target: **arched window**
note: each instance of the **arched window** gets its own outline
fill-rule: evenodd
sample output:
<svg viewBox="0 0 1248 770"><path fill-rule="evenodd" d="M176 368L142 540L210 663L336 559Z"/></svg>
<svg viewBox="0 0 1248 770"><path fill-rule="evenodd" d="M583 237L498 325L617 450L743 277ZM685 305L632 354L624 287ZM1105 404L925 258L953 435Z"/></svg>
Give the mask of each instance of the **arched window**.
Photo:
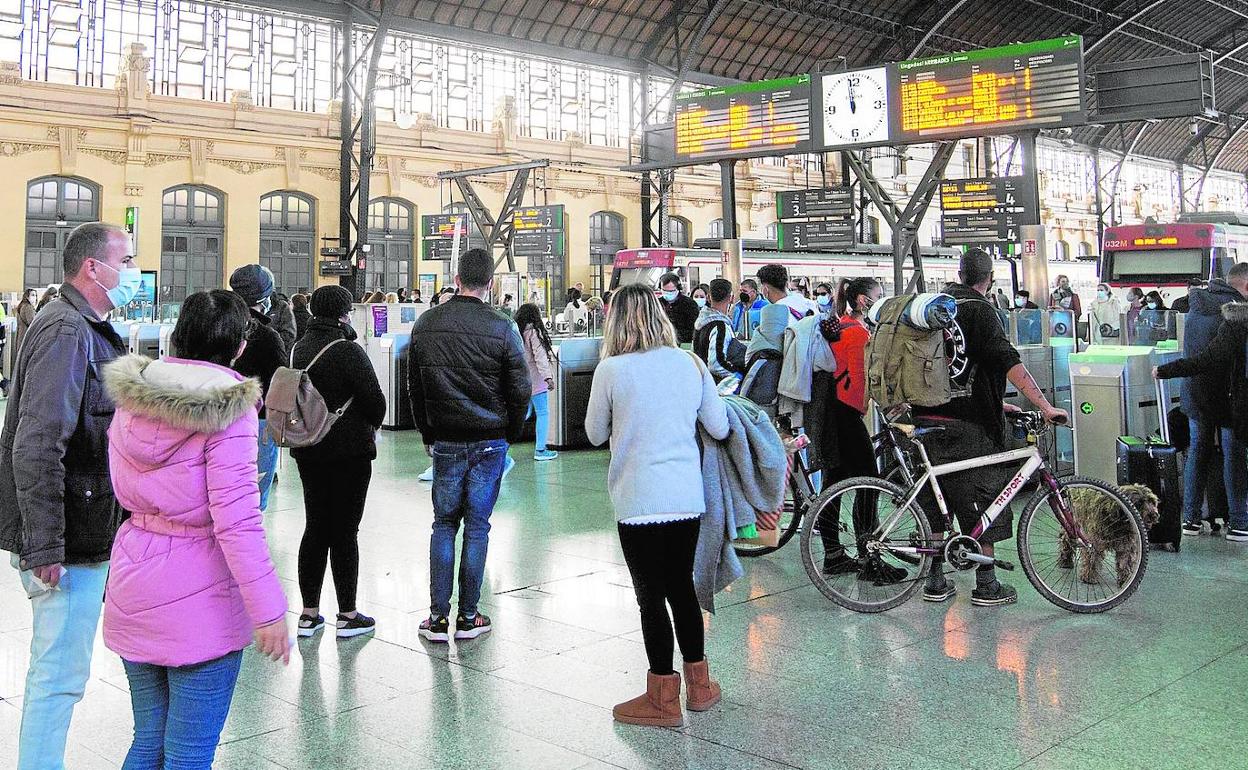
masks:
<svg viewBox="0 0 1248 770"><path fill-rule="evenodd" d="M1069 245L1066 241L1062 240L1055 241L1055 258L1058 260L1068 260L1070 256Z"/></svg>
<svg viewBox="0 0 1248 770"><path fill-rule="evenodd" d="M591 278L593 285L590 292L599 296L606 287L606 277L613 266L616 253L626 248L625 233L625 221L623 216L617 213L608 211L600 211L591 215L589 221Z"/></svg>
<svg viewBox="0 0 1248 770"><path fill-rule="evenodd" d="M223 246L224 234L224 195L219 191L203 186L183 185L167 189L162 196L162 224L160 281L162 301L180 302L193 292L222 288L224 284Z"/></svg>
<svg viewBox="0 0 1248 770"><path fill-rule="evenodd" d="M405 200L386 197L370 201L368 217L368 239L372 249L366 263L367 287L395 291L401 288L413 288L412 278L415 231L415 210L413 204Z"/></svg>
<svg viewBox="0 0 1248 770"><path fill-rule="evenodd" d="M308 291L313 283L315 228L315 200L300 193L277 191L262 197L260 203L260 263L273 272L278 290L288 295Z"/></svg>
<svg viewBox="0 0 1248 770"><path fill-rule="evenodd" d="M1077 247L1077 253L1079 257L1089 257L1093 255L1093 248L1091 244L1087 242L1080 242Z"/></svg>
<svg viewBox="0 0 1248 770"><path fill-rule="evenodd" d="M94 183L86 180L68 177L45 177L29 182L26 203L26 230L23 280L26 287L41 287L63 281L62 253L65 241L72 229L79 224L99 220L100 187Z"/></svg>
<svg viewBox="0 0 1248 770"><path fill-rule="evenodd" d="M725 225L723 219L714 219L709 223L708 230L708 237L715 239L723 239L725 236Z"/></svg>
<svg viewBox="0 0 1248 770"><path fill-rule="evenodd" d="M690 245L690 233L691 229L690 222L686 219L682 217L673 216L668 219L668 244L677 248L688 248Z"/></svg>
<svg viewBox="0 0 1248 770"><path fill-rule="evenodd" d="M778 240L778 222L772 222L766 226L765 233L765 237L767 240L774 241Z"/></svg>

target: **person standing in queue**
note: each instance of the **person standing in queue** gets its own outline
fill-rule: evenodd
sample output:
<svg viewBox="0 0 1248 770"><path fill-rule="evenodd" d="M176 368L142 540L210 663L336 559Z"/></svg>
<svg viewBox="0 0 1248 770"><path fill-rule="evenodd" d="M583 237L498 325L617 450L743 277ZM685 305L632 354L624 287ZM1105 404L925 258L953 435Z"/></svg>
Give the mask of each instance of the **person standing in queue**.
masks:
<svg viewBox="0 0 1248 770"><path fill-rule="evenodd" d="M530 410L535 414L535 461L549 461L558 457L558 453L547 448L547 439L549 431L549 394L555 387L553 368L553 346L537 305L525 304L515 313L515 321L522 337L531 390Z"/></svg>
<svg viewBox="0 0 1248 770"><path fill-rule="evenodd" d="M126 352L126 347L105 316L134 299L141 277L129 254L128 236L121 227L97 222L80 225L68 235L62 258L65 281L61 297L38 313L19 349L0 441L0 547L11 553L11 562L30 601L33 622L16 761L18 770L63 769L67 735L75 705L82 699L90 673L93 645L100 615L113 539L122 519L109 479L107 433L115 411L103 384L101 366Z"/></svg>
<svg viewBox="0 0 1248 770"><path fill-rule="evenodd" d="M769 302L761 296L757 280L749 277L741 281L738 297L738 302L734 305L732 314L734 331L740 337L745 337L759 324L761 311Z"/></svg>
<svg viewBox="0 0 1248 770"><path fill-rule="evenodd" d="M17 318L14 343L14 355L20 350L21 344L35 318L35 306L38 294L35 289L27 289L22 299L17 306L14 313Z"/></svg>
<svg viewBox="0 0 1248 770"><path fill-rule="evenodd" d="M963 393L942 406L912 409L919 423L944 429L923 440L933 465L1005 451L1009 443L1004 397L1007 380L1053 424L1066 423L1068 414L1050 404L1006 336L993 305L986 299L994 282L992 257L981 249L971 248L961 256L959 268L960 282L948 285L944 291L957 301L957 312L951 330L953 354L950 363L954 389ZM971 531L1017 469L1007 464L950 474L941 479L944 496L964 533ZM971 601L975 606L999 606L1017 601L1017 590L997 581L994 565L979 565ZM957 594L953 582L945 577L942 556L934 557L922 598L930 602L944 602ZM1008 507L980 537L983 555L993 557L996 543L1012 535L1012 516ZM936 505L931 492L925 490L919 506L929 513L934 532L942 533L948 528Z"/></svg>
<svg viewBox="0 0 1248 770"><path fill-rule="evenodd" d="M41 311L49 304L58 298L60 292L57 286L48 286L38 302L35 309L37 313Z"/></svg>
<svg viewBox="0 0 1248 770"><path fill-rule="evenodd" d="M613 298L613 310L606 320L601 361L594 373L586 419L586 435L595 446L611 441L608 485L622 548L637 598L649 667L645 694L613 707L614 720L629 724L675 727L684 722L679 701L681 678L673 669L673 627L683 657L688 709L705 712L720 701L720 686L711 679L705 657L703 620L693 584L693 563L705 501L697 429L699 423L716 441L728 437L728 416L710 373L693 357L678 348L672 324L649 288L638 284L621 288Z"/></svg>
<svg viewBox="0 0 1248 770"><path fill-rule="evenodd" d="M266 268L255 263L237 268L229 279L230 288L248 304L251 318L246 335L247 346L233 364L233 369L244 376L256 377L261 382L262 398L266 397L273 374L278 368L288 363L286 348L281 336L272 327L270 312L274 283L273 274ZM278 460L279 448L268 432L265 409L261 402L257 457L261 511L266 511Z"/></svg>
<svg viewBox="0 0 1248 770"><path fill-rule="evenodd" d="M478 609L488 548L490 518L509 462L508 447L521 437L532 393L521 338L515 322L485 304L493 284L494 262L490 253L475 247L461 256L455 281L460 292L419 317L412 331L408 387L414 419L433 462L433 494L434 519L430 544L431 615L420 624L418 634L432 642L448 642L450 604L455 572L455 540L462 521L464 533L459 582L459 607L454 638L470 640L492 630L491 620Z"/></svg>
<svg viewBox="0 0 1248 770"><path fill-rule="evenodd" d="M814 292L814 299L818 309L819 313L826 316L835 312L838 315L844 315L843 309L838 306L839 299L836 291L830 283L822 282L816 285Z"/></svg>
<svg viewBox="0 0 1248 770"><path fill-rule="evenodd" d="M134 715L134 737L123 766L133 770L211 767L239 675L243 651L254 639L258 653L288 664L290 640L286 618L287 602L268 551L259 506L255 452L260 384L228 368L242 350L250 312L242 300L230 291L192 293L183 303L171 338L179 357L153 361L137 354L124 357L105 367L105 383L118 408L109 433L109 462L116 498L132 514L117 533L108 579L103 624L105 645L123 659Z"/></svg>
<svg viewBox="0 0 1248 770"><path fill-rule="evenodd" d="M347 638L374 631L375 619L358 612L356 601L359 567L358 530L363 517L376 451L375 436L385 417L386 401L374 370L363 348L354 343L356 332L350 323L351 295L343 286L329 285L316 289L311 300L312 317L307 331L292 353L292 367L304 370L331 412L347 407L319 443L290 450L298 468L305 502L306 523L298 554L298 577L303 606L297 630L300 637L312 636L326 624L319 608L327 561L331 567L337 602L336 637Z"/></svg>
<svg viewBox="0 0 1248 770"><path fill-rule="evenodd" d="M695 325L701 309L693 299L683 294L681 280L676 273L668 273L661 277L659 284L661 293L661 306L676 331L678 343L692 343Z"/></svg>
<svg viewBox="0 0 1248 770"><path fill-rule="evenodd" d="M707 306L709 295L709 284L700 284L692 290L691 295L700 312Z"/></svg>
<svg viewBox="0 0 1248 770"><path fill-rule="evenodd" d="M283 343L283 349L288 356L298 338L297 324L293 315L291 303L285 295L275 290L270 298L270 306L267 313L271 322L271 328L277 332Z"/></svg>
<svg viewBox="0 0 1248 770"><path fill-rule="evenodd" d="M1071 289L1069 277L1063 274L1057 276L1054 290L1051 295L1049 306L1054 309L1072 310L1077 321L1082 318L1082 312L1080 297Z"/></svg>
<svg viewBox="0 0 1248 770"><path fill-rule="evenodd" d="M712 279L708 287L709 303L702 311L695 326L693 350L707 365L717 383L733 375L743 377L746 371L745 360L746 346L733 335L731 318L727 315L733 303L732 283L722 278Z"/></svg>
<svg viewBox="0 0 1248 770"><path fill-rule="evenodd" d="M291 303L293 315L296 327L296 343L303 337L306 332L309 323L312 317L309 307L309 297L304 294L297 294L292 297Z"/></svg>
<svg viewBox="0 0 1248 770"><path fill-rule="evenodd" d="M1108 284L1100 283L1097 287L1097 296L1090 310L1089 317L1089 331L1092 344L1118 343L1121 333L1122 315L1125 310L1120 300L1114 296Z"/></svg>

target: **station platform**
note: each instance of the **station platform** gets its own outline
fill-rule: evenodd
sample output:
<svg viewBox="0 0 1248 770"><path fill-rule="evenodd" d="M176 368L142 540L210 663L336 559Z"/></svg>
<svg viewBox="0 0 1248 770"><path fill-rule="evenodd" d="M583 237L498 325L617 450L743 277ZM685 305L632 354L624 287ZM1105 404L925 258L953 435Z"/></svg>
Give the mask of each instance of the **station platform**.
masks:
<svg viewBox="0 0 1248 770"><path fill-rule="evenodd" d="M496 622L495 632L472 642L431 645L416 635L428 603L429 486L415 479L428 463L417 433L382 433L361 537L360 609L378 618L376 635L338 642L330 632L299 642L286 669L248 651L215 767L247 770L273 768L488 768L562 770L620 767L711 770L873 768L1025 768L1029 770L1228 767L1248 739L1248 727L1240 715L1248 672L1248 628L1243 605L1248 586L1248 548L1208 536L1185 538L1182 554L1153 552L1143 586L1124 606L1103 615L1081 616L1060 611L1037 595L1020 572L1000 575L1019 589L1019 604L1003 608L972 608L970 574L956 576L960 596L947 605L912 601L883 615L860 615L838 608L817 592L803 572L796 544L746 564L747 576L718 598L718 613L708 619L708 659L724 690L724 704L707 713L689 715L681 730L614 725L609 708L641 691L646 666L635 605L606 490L606 451L565 451L557 461L534 464L531 444L513 447L516 469L507 477L493 520L483 608ZM98 641L91 681L75 715L66 766L79 770L120 767L131 738L130 700L120 660ZM0 581L0 758L14 758L29 638L30 610L12 571ZM296 556L304 519L297 469L287 459L266 520L269 543L293 609L297 611ZM327 589L325 615L335 610Z"/></svg>

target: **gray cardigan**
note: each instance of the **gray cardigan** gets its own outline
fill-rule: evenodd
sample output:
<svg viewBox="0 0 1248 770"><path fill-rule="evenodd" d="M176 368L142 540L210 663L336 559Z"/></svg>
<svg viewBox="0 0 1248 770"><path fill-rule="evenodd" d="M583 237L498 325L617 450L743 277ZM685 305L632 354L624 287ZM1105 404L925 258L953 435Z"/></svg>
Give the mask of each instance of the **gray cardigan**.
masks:
<svg viewBox="0 0 1248 770"><path fill-rule="evenodd" d="M603 359L595 370L586 417L586 434L595 446L611 440L611 456L607 484L618 522L641 519L647 521L674 520L705 512L702 471L696 432L699 423L710 436L718 440L728 436L729 426L725 407L708 370L688 352L676 348L664 347Z"/></svg>

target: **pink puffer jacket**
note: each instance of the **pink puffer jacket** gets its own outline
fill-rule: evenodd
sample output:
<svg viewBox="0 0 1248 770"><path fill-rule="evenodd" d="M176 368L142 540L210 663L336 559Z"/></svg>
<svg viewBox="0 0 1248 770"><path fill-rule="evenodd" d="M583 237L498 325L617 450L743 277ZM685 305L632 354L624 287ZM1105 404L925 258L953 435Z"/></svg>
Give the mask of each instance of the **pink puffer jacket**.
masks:
<svg viewBox="0 0 1248 770"><path fill-rule="evenodd" d="M156 362L132 354L106 366L104 380L117 408L109 433L109 455L112 480L118 501L132 515L116 535L106 592L103 627L106 646L128 661L173 666L204 662L247 647L256 628L282 618L288 606L268 551L259 508L256 466L259 384L228 369L203 362L168 358Z"/></svg>

